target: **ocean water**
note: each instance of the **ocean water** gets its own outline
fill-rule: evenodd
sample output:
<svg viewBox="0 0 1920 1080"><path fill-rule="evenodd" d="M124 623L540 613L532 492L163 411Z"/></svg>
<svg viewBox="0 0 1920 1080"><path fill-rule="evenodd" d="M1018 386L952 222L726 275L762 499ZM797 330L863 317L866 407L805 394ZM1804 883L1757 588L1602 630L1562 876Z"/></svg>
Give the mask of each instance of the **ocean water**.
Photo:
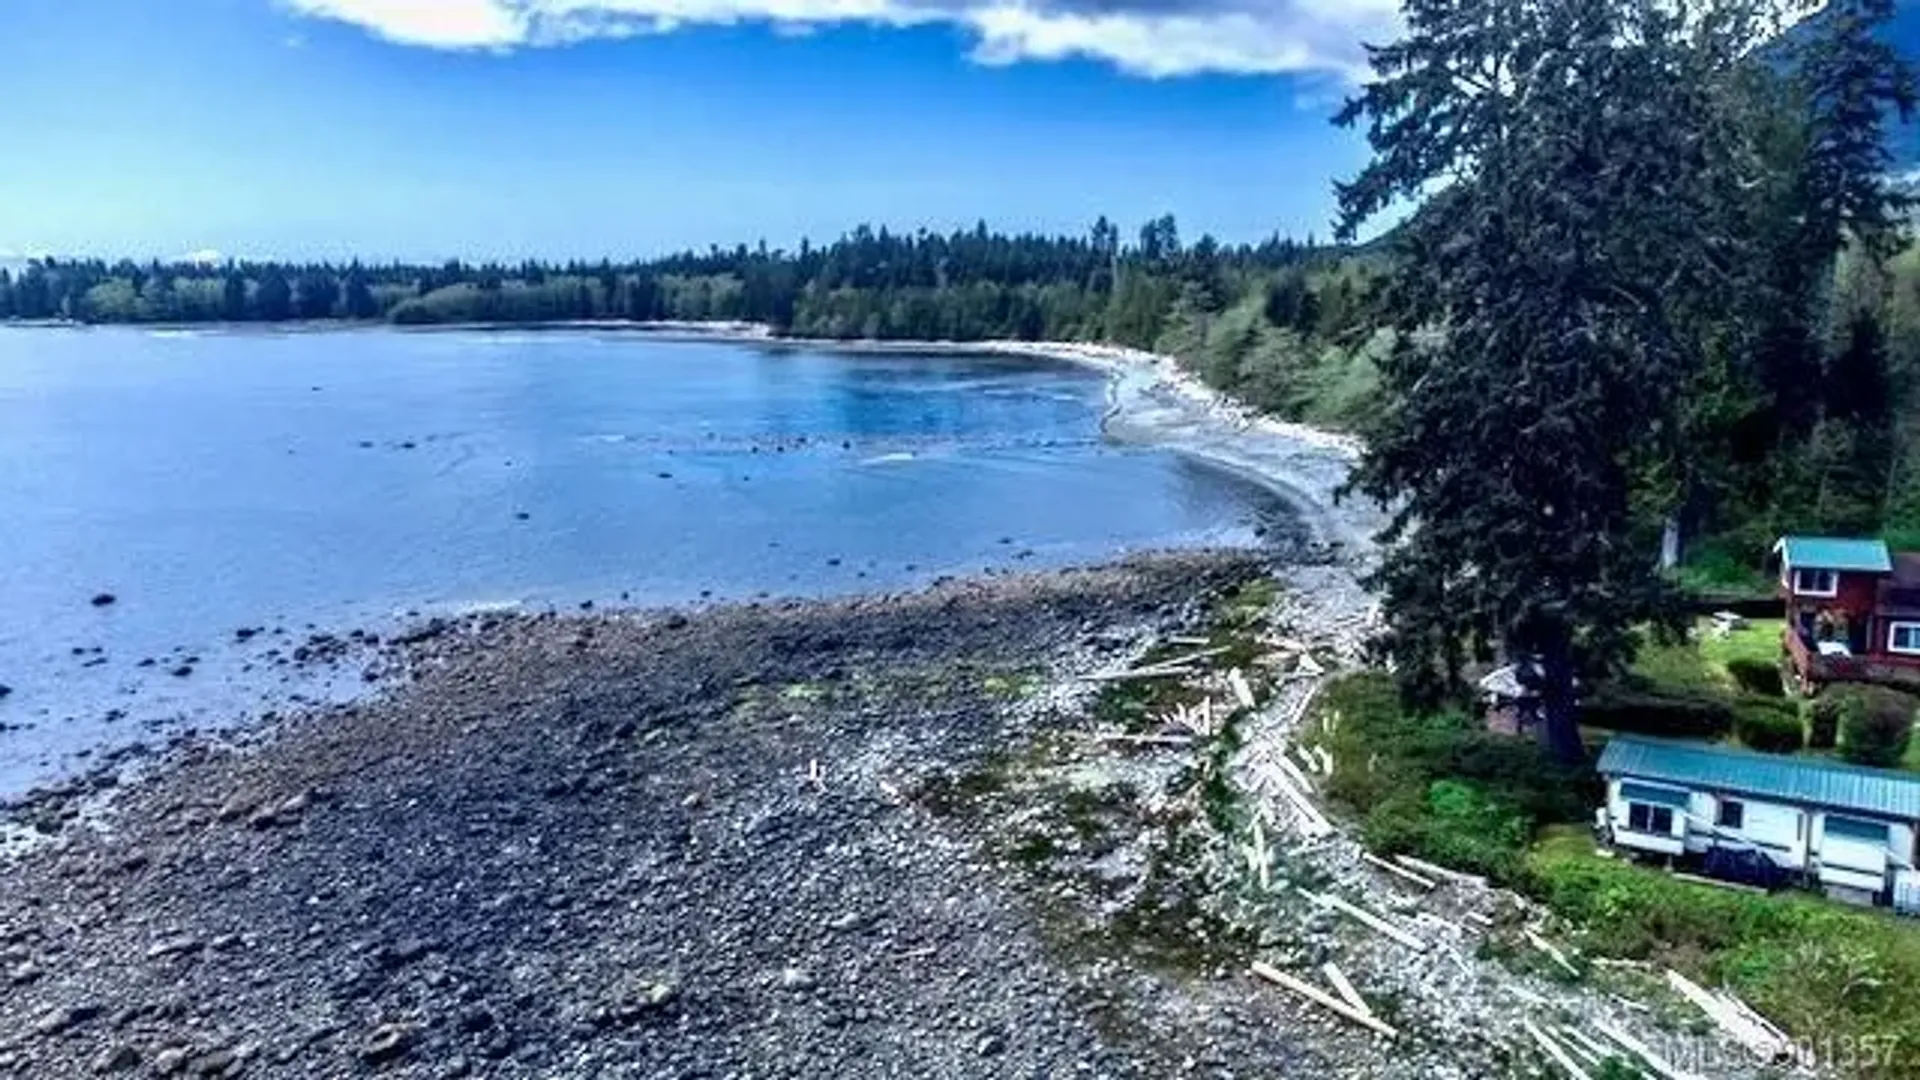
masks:
<svg viewBox="0 0 1920 1080"><path fill-rule="evenodd" d="M359 671L333 679L291 676L262 658L309 631L388 630L411 617L480 607L645 606L916 587L944 574L1065 565L1166 546L1249 545L1297 533L1298 520L1275 493L1188 457L1106 438L1104 378L1069 365L972 355L866 355L760 345L668 341L622 332L294 332L0 329L0 686L0 793L17 789L98 749L181 724L226 724L277 701L352 693ZM240 628L267 631L241 643Z"/></svg>

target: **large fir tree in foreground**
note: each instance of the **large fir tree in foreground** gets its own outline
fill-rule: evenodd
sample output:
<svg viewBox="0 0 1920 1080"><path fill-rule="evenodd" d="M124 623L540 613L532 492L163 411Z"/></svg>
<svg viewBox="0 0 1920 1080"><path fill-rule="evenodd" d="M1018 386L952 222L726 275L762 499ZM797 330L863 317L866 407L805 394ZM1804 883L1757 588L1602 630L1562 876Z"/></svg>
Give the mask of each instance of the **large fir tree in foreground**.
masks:
<svg viewBox="0 0 1920 1080"><path fill-rule="evenodd" d="M1375 81L1340 114L1340 123L1365 126L1375 160L1338 191L1344 235L1406 202L1418 207L1398 233L1388 299L1401 342L1382 368L1385 399L1354 486L1396 510L1377 580L1389 619L1386 646L1411 700L1431 705L1455 689L1466 660L1501 655L1526 662L1543 700L1545 738L1564 761L1581 757L1574 702L1579 678L1621 668L1642 629L1678 626L1678 594L1657 569L1659 525L1688 488L1696 450L1690 401L1717 350L1741 350L1758 268L1770 262L1753 203L1767 167L1739 117L1744 86L1775 81L1761 48L1796 11L1763 0L1407 0L1405 38L1372 54ZM1825 146L1854 146L1879 133L1877 111L1826 112ZM1842 224L1873 217L1885 192L1877 180L1840 196ZM1845 3L1866 26L1884 15L1884 0ZM1819 177L1828 195L1859 178ZM1843 61L1873 65L1875 58L1853 49Z"/></svg>

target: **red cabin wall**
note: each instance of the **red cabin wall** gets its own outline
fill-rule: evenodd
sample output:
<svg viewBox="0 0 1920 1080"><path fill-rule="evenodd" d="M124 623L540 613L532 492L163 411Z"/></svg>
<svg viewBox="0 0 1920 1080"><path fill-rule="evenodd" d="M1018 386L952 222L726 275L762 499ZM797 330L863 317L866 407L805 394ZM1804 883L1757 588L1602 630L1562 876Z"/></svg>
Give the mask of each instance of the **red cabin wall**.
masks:
<svg viewBox="0 0 1920 1080"><path fill-rule="evenodd" d="M1856 619L1862 619L1872 616L1878 605L1878 589L1884 574L1843 573L1837 578L1838 596L1825 603L1829 606L1841 608Z"/></svg>

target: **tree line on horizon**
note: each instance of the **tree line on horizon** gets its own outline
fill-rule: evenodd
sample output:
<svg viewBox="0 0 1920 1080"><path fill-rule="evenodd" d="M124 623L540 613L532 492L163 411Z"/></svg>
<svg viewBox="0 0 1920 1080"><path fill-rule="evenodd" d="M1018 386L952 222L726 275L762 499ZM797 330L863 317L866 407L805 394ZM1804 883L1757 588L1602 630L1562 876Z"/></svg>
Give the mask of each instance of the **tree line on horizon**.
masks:
<svg viewBox="0 0 1920 1080"><path fill-rule="evenodd" d="M1009 235L978 226L954 233L898 233L862 226L827 245L802 241L794 251L742 245L638 261L405 264L242 262L214 263L36 259L14 275L0 269L0 319L67 320L90 324L276 323L336 320L402 325L530 324L604 320L762 323L787 336L844 340L1070 340L1118 344L1176 354L1213 383L1270 412L1344 427L1357 420L1372 385L1367 346L1375 340L1368 254L1351 247L1274 237L1257 244L1223 244L1208 235L1187 243L1171 215L1151 220L1130 238L1103 216L1082 236Z"/></svg>
<svg viewBox="0 0 1920 1080"><path fill-rule="evenodd" d="M404 325L585 320L764 322L782 333L833 338L1112 336L1147 343L1174 300L1185 294L1203 306L1220 308L1246 288L1247 278L1305 266L1336 254L1315 242L1273 238L1259 244L1223 245L1209 235L1184 245L1173 216L1147 223L1130 242L1104 216L1083 236L1005 235L980 224L971 231L896 233L863 225L827 246L802 241L796 251L741 245L635 261L406 264L245 262L213 263L38 259L14 275L0 269L0 318L73 321L93 324L385 320Z"/></svg>

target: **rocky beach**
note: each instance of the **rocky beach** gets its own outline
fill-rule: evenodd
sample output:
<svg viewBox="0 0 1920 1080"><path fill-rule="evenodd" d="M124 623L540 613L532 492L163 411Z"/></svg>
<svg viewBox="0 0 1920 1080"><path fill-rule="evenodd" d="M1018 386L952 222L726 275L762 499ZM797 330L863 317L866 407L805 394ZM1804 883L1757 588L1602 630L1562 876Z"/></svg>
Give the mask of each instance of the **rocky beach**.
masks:
<svg viewBox="0 0 1920 1080"><path fill-rule="evenodd" d="M966 825L942 826L941 785L1055 719L1035 695L1061 657L1088 665L1185 620L1208 598L1259 569L1243 557L1183 557L1049 577L954 585L910 598L719 610L691 616L473 618L405 646L412 681L371 703L285 721L242 746L192 745L100 806L56 825L81 792L43 793L19 810L56 831L0 874L0 1067L18 1075L330 1076L387 1068L399 1075L797 1076L1159 1074L1194 1045L1111 1038L1090 991L1055 971L1029 916L976 865Z"/></svg>

